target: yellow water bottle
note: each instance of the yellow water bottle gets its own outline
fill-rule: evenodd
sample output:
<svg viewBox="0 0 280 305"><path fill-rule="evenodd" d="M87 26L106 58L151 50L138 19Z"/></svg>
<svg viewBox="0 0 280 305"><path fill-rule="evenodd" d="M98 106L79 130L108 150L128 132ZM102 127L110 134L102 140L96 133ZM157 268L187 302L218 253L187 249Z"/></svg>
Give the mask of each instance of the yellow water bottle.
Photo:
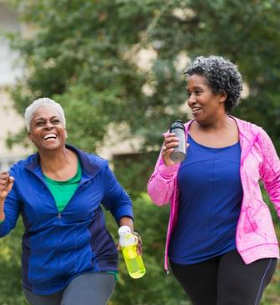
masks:
<svg viewBox="0 0 280 305"><path fill-rule="evenodd" d="M129 275L133 278L135 279L140 278L145 275L146 272L144 264L142 258L142 256L137 253L137 249L138 237L131 233L130 227L126 226L121 226L118 231L119 235L119 241L123 255Z"/></svg>

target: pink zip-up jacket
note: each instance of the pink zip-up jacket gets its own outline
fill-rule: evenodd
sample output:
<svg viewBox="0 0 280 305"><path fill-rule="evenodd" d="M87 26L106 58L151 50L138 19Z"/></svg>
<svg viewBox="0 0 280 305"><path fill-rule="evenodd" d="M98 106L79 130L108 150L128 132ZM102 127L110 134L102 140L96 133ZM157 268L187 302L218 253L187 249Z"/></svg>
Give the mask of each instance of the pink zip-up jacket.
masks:
<svg viewBox="0 0 280 305"><path fill-rule="evenodd" d="M279 258L279 247L273 224L272 219L268 206L264 203L258 181L262 181L266 190L280 217L280 162L273 144L267 133L262 128L248 122L232 117L236 121L239 131L239 137L241 148L240 174L243 191L243 197L240 216L238 221L236 233L236 243L237 249L246 265L261 258L275 257ZM178 198L177 175L180 165L166 166L164 163L160 153L155 169L148 183L148 193L155 204L161 206L170 202L170 215L167 233L165 252L165 260L164 267L168 271L168 251L170 238L172 231L176 224L178 209ZM185 123L185 131L187 137L189 127L192 121Z"/></svg>

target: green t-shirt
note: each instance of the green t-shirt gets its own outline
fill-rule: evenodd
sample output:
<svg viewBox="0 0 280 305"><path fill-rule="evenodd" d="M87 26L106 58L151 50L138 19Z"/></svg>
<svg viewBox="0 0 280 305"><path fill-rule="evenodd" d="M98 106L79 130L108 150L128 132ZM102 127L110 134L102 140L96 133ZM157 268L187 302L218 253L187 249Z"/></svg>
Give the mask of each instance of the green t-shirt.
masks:
<svg viewBox="0 0 280 305"><path fill-rule="evenodd" d="M82 172L80 163L78 160L78 165L77 172L74 177L71 178L65 181L58 181L51 179L45 175L44 176L44 177L49 189L53 196L59 212L60 213L64 210L70 200L75 192L81 180L81 172Z"/></svg>

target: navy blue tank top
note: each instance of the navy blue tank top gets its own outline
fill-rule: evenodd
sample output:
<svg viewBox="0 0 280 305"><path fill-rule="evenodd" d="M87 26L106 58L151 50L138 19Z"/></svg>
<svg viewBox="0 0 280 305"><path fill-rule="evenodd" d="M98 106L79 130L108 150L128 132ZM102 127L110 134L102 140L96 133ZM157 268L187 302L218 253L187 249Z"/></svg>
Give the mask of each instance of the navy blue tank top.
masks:
<svg viewBox="0 0 280 305"><path fill-rule="evenodd" d="M239 142L233 145L222 148L213 148L204 146L196 143L189 134L188 139L189 146L186 159L181 163L178 174L179 201L178 220L171 237L169 249L169 258L172 262L180 264L191 264L200 262L225 253L236 248L235 236L237 223L240 213L241 204L243 193L240 176L240 164L241 148Z"/></svg>

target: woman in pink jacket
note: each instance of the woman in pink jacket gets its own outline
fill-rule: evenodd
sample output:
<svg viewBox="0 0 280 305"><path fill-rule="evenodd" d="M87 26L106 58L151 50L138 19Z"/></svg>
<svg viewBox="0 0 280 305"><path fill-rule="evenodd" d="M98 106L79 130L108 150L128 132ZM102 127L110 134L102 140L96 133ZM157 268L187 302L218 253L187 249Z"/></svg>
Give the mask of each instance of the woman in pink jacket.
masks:
<svg viewBox="0 0 280 305"><path fill-rule="evenodd" d="M280 217L280 163L274 147L269 137L262 128L229 115L231 109L239 103L242 86L242 77L234 64L224 58L216 56L208 57L197 57L186 70L187 79L188 103L194 118L185 124L187 147L187 157L180 163L174 163L169 156L178 144L178 140L173 133L168 132L164 134L164 141L160 155L148 185L148 193L156 205L161 206L170 202L171 206L166 245L165 269L168 269L168 259L173 274L185 291L194 305L259 305L264 290L272 278L279 256L279 248L269 209L263 200L259 184L261 180Z"/></svg>

